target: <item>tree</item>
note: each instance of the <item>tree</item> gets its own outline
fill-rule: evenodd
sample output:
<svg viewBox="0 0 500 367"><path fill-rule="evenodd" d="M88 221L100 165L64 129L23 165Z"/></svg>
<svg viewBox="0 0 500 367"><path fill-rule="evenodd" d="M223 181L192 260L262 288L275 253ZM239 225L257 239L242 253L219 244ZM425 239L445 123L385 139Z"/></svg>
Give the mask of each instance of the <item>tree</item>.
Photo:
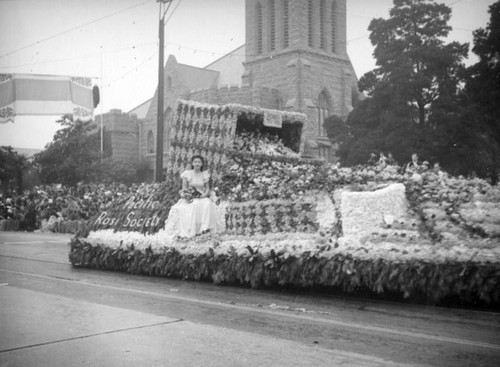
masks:
<svg viewBox="0 0 500 367"><path fill-rule="evenodd" d="M487 113L488 117L497 119L500 115L500 106L498 102L500 99L500 0L489 7L490 20L486 28L481 28L473 32L474 39L473 40L474 45L472 51L478 56L479 61L468 69L468 78L466 88L466 93L471 100L479 105L482 109L483 113ZM499 125L495 124L498 133Z"/></svg>
<svg viewBox="0 0 500 367"><path fill-rule="evenodd" d="M370 94L379 93L379 89L385 89L389 92L394 105L393 109L417 122L422 126L430 121L429 116L432 111L432 105L439 99L449 98L456 95L464 66L462 61L467 55L469 45L456 43L444 44L443 40L452 28L447 24L450 18L451 9L445 5L429 0L394 0L394 6L390 11L390 19L377 18L371 21L369 28L371 32L370 39L375 48L374 52L377 68L360 79L360 87Z"/></svg>
<svg viewBox="0 0 500 367"><path fill-rule="evenodd" d="M22 179L23 171L28 165L27 161L25 157L15 152L11 146L2 146L0 149L0 182L3 190L15 187L19 190L23 189L22 188Z"/></svg>
<svg viewBox="0 0 500 367"><path fill-rule="evenodd" d="M490 20L486 28L481 28L473 32L473 46L472 51L478 56L479 61L468 69L468 77L464 93L464 99L463 104L470 105L470 108L475 110L475 116L481 116L476 123L481 128L486 139L488 136L494 146L490 147L494 156L489 161L488 167L486 169L493 182L497 182L500 169L500 105L497 101L500 101L500 0L489 6Z"/></svg>
<svg viewBox="0 0 500 367"><path fill-rule="evenodd" d="M429 157L429 153L422 151L426 135L434 136L427 133L428 128L423 128L412 122L401 118L391 107L391 100L384 93L362 101L350 114L346 122L349 127L349 138L339 146L339 158L343 164L352 165L366 163L372 153L378 154L379 152L392 153L397 162L402 163L409 159L412 153L417 152L424 156Z"/></svg>
<svg viewBox="0 0 500 367"><path fill-rule="evenodd" d="M348 143L351 137L350 138L349 128L344 118L337 115L331 115L324 120L323 126L329 139L335 144L337 145L337 149L336 153L338 157L343 157L346 155L344 150Z"/></svg>
<svg viewBox="0 0 500 367"><path fill-rule="evenodd" d="M53 141L46 146L45 150L35 156L34 164L38 166L42 182L47 183L60 183L72 186L79 182L120 183L130 183L139 181L144 179L147 168L147 163L138 161L112 159L111 143L105 140L103 161L101 160L99 131L93 122L72 122L72 115L64 115L58 122L62 127L55 135Z"/></svg>
<svg viewBox="0 0 500 367"><path fill-rule="evenodd" d="M371 152L392 152L398 162L405 163L414 151L423 159L440 163L452 173L466 174L474 170L473 159L489 160L492 153L491 141L484 136L484 131L474 122L477 118L463 101L462 94L466 74L463 62L468 52L468 45L455 42L447 44L442 40L449 34L450 7L430 0L395 0L388 19L373 19L369 27L377 67L359 80L359 88L370 96L355 107L347 119L351 137L340 149L343 164L365 163Z"/></svg>
<svg viewBox="0 0 500 367"><path fill-rule="evenodd" d="M81 181L87 181L91 179L92 167L100 158L100 145L99 136L92 121L86 122L73 122L71 115L66 115L57 121L63 127L55 133L53 141L46 146L45 150L37 154L34 159L35 164L39 166L42 182L47 183L61 183L67 185L74 185Z"/></svg>
<svg viewBox="0 0 500 367"><path fill-rule="evenodd" d="M123 183L128 184L145 180L148 164L146 161L117 160L111 158L107 158L100 162L96 162L92 167L92 172L91 177L92 181L104 183Z"/></svg>
<svg viewBox="0 0 500 367"><path fill-rule="evenodd" d="M323 125L327 135L329 139L335 143L339 143L340 144L345 142L348 138L349 134L348 127L344 119L337 115L331 115L325 119Z"/></svg>

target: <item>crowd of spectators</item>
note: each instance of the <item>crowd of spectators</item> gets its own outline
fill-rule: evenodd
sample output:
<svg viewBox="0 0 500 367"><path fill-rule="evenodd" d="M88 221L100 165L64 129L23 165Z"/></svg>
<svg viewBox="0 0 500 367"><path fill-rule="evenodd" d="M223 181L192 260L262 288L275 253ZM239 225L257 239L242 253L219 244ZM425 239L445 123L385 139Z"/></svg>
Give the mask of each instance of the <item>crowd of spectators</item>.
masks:
<svg viewBox="0 0 500 367"><path fill-rule="evenodd" d="M68 187L60 185L54 185L36 186L21 193L11 192L0 192L0 220L12 220L19 224L19 230L33 231L39 229L44 229L47 225L59 221L83 221L106 209L114 199L128 193L137 191L137 185L113 184L109 185L99 184L81 184L74 187Z"/></svg>
<svg viewBox="0 0 500 367"><path fill-rule="evenodd" d="M124 195L133 194L137 192L142 184L125 185L121 184L79 184L75 187L68 187L57 184L52 185L36 186L21 193L10 191L0 193L0 230L18 230L31 231L40 230L44 231L53 230L55 224L65 222L75 222L82 223L95 215L104 211L111 205L114 200ZM382 170L389 166L395 166L400 173L416 180L421 179L421 175L432 171L441 176L445 174L437 162L430 168L429 162L425 161L421 162L417 154L413 153L410 161L400 167L390 152L386 155L382 151L379 156L372 153L366 165ZM237 150L272 155L282 155L293 156L297 154L288 148L276 137L269 135L258 135L250 133L244 133L234 141L234 145ZM6 228L6 223L14 223L16 227Z"/></svg>

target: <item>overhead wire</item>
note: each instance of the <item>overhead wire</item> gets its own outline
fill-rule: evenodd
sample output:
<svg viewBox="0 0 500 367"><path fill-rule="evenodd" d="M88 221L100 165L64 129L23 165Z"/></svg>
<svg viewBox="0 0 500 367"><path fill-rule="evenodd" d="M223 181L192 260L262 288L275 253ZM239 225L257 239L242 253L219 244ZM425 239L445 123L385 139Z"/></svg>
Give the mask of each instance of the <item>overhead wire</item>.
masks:
<svg viewBox="0 0 500 367"><path fill-rule="evenodd" d="M348 10L347 13L350 14L355 17L365 18L369 18L373 19L375 15L370 15L358 12L354 12ZM359 37L354 38L347 40L347 41L346 45L353 41L356 41L362 39L366 39L370 38L366 36L361 36ZM458 27L453 27L453 30L472 32L473 30L474 29L469 29ZM456 0L446 5L450 7L460 2L465 1L463 0ZM390 8L387 8L388 11L390 11Z"/></svg>
<svg viewBox="0 0 500 367"><path fill-rule="evenodd" d="M456 4L464 0L457 0L449 4L447 5L450 6L451 6Z"/></svg>
<svg viewBox="0 0 500 367"><path fill-rule="evenodd" d="M129 10L143 5L153 0L147 0L140 3L121 10L117 11L113 13L91 21L61 32L43 39L37 41L19 48L1 55L0 54L0 58L6 57L23 50L41 43L58 37L84 27L98 22L116 15Z"/></svg>
<svg viewBox="0 0 500 367"><path fill-rule="evenodd" d="M155 56L158 54L158 50L151 55L145 59L144 59L138 64L131 68L123 74L109 82L102 86L107 88L116 82L122 79L127 75L135 71L138 71L138 68L144 64L149 61Z"/></svg>
<svg viewBox="0 0 500 367"><path fill-rule="evenodd" d="M101 55L101 52L96 52L88 54L74 57L41 61L31 63L11 65L5 66L0 66L0 69L5 69L16 68L21 67L55 63L90 58ZM153 45L158 45L158 42L150 42L146 43L143 43L137 46L136 45L132 46L115 49L111 49L110 51L104 52L104 54L111 54L126 51L133 50Z"/></svg>
<svg viewBox="0 0 500 367"><path fill-rule="evenodd" d="M28 45L0 56L1 58L24 49L48 40L62 35L83 27L97 22L115 15L145 4L153 0L148 0L121 10L78 26ZM211 50L207 50L189 47L173 43L168 43L166 44L176 48L191 51L195 53L200 53L209 54L213 56L221 56L228 55L228 52L218 52ZM87 58L93 55L84 55L86 56L48 61L44 61L16 66L30 66L40 64L45 64L53 62L57 62L68 61L81 58ZM113 80L113 82L122 78L138 68L155 55L153 54L132 68L121 76ZM230 52L228 57L235 57L258 56L258 54L239 54ZM169 21L183 0L179 0L173 10L165 21L165 25ZM347 40L347 45L351 42L367 38L364 35ZM355 16L364 17L368 15L352 12L348 12ZM453 5L464 0L458 0L449 4L449 6ZM462 31L469 31L471 30L460 28L453 28ZM0 69L5 69L11 66L2 66ZM171 3L169 3L169 6L165 12L166 15L170 7ZM126 50L131 49L130 47L124 49ZM158 54L157 50L154 54ZM133 46L132 49L137 47Z"/></svg>
<svg viewBox="0 0 500 367"><path fill-rule="evenodd" d="M165 21L165 24L167 24L170 19L175 12L179 6L181 4L182 0L179 0L177 4L174 8L169 16ZM167 10L168 12L168 9Z"/></svg>
<svg viewBox="0 0 500 367"><path fill-rule="evenodd" d="M148 0L105 16L83 24L38 41L15 50L3 55L0 55L1 58L30 47L34 45L38 45L40 43L60 36L83 27L97 22L110 17L134 8L145 4L153 0ZM88 58L97 55L101 55L101 53L95 53L82 56L55 60L45 61L20 65L10 66L2 66L0 69L5 69L13 67L28 66L51 63L76 60ZM158 54L158 50L151 55L130 69L120 76L105 84L104 87L108 87L117 81L122 79L129 74L136 70L145 63L151 60L154 56ZM108 54L125 50L135 49L143 46L153 44L151 43L146 43L139 46L135 46L112 50L111 52L107 52ZM165 21L166 24L179 6L182 0L180 0ZM170 4L166 11L167 12L171 4ZM158 41L153 43L157 45Z"/></svg>
<svg viewBox="0 0 500 367"><path fill-rule="evenodd" d="M189 47L170 42L166 44L180 50L184 50L191 51L195 53L200 53L209 54L213 56L220 56L229 55L229 57L239 57L254 56L258 56L258 54L241 53L223 52L219 52L211 50L202 49ZM0 69L5 69L13 67L26 66L31 66L41 64L45 64L55 62L69 61L79 59L87 58L97 55L95 54L91 54L78 57L54 60L48 61L42 61L34 63L12 66L4 66L0 67ZM353 38L347 40L346 44L356 41L369 38L365 36L361 36ZM171 17L179 5L181 1L179 1L166 21L167 22ZM467 31L472 31L471 29L467 29L463 28L455 27L454 30ZM125 48L122 50L127 50L131 49L138 48L137 46ZM156 41L155 44L159 44Z"/></svg>
<svg viewBox="0 0 500 367"><path fill-rule="evenodd" d="M346 41L347 46L350 42L351 42L363 39L369 39L369 37L364 36L360 36L358 37L352 38Z"/></svg>
<svg viewBox="0 0 500 367"><path fill-rule="evenodd" d="M145 59L135 66L117 78L114 79L110 82L105 84L104 87L108 87L115 83L116 82L122 79L127 75L133 72L138 70L138 68L150 60L155 56L158 54L159 50L156 50L152 55ZM169 19L170 19L175 12L182 1L183 0L179 0L177 4L172 11L167 19L165 20L165 24L167 24ZM170 3L165 12L165 15L168 10L169 10L171 3Z"/></svg>

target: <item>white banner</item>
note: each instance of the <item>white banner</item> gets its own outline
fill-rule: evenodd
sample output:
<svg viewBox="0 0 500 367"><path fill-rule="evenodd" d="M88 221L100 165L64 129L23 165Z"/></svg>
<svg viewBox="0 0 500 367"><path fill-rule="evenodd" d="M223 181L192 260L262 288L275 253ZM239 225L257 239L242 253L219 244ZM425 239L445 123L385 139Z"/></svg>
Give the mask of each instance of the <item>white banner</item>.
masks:
<svg viewBox="0 0 500 367"><path fill-rule="evenodd" d="M74 121L79 120L87 121L93 119L93 105L92 82L91 78L81 77L42 75L18 74L0 74L0 122L5 122L9 121L14 122L15 116L24 115L57 115L72 114Z"/></svg>
<svg viewBox="0 0 500 367"><path fill-rule="evenodd" d="M269 127L282 128L283 118L282 113L278 111L274 112L275 111L264 111L263 121L263 125Z"/></svg>

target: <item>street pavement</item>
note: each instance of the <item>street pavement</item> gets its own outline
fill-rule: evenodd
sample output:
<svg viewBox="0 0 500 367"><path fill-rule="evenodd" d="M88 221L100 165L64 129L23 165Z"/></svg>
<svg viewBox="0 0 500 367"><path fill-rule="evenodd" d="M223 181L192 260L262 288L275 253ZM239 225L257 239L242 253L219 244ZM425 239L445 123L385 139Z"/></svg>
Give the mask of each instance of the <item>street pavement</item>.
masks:
<svg viewBox="0 0 500 367"><path fill-rule="evenodd" d="M330 366L334 365L369 366L383 366L393 364L378 358L302 345L298 343L266 336L149 314L74 300L7 286L3 286L0 290L2 328L0 362L3 366L206 366Z"/></svg>
<svg viewBox="0 0 500 367"><path fill-rule="evenodd" d="M69 236L49 234L0 233L0 366L414 366L419 365L490 366L500 359L500 317L496 313L437 309L430 307L333 298L273 291L261 291L215 286L211 284L140 276L73 268L67 261Z"/></svg>

